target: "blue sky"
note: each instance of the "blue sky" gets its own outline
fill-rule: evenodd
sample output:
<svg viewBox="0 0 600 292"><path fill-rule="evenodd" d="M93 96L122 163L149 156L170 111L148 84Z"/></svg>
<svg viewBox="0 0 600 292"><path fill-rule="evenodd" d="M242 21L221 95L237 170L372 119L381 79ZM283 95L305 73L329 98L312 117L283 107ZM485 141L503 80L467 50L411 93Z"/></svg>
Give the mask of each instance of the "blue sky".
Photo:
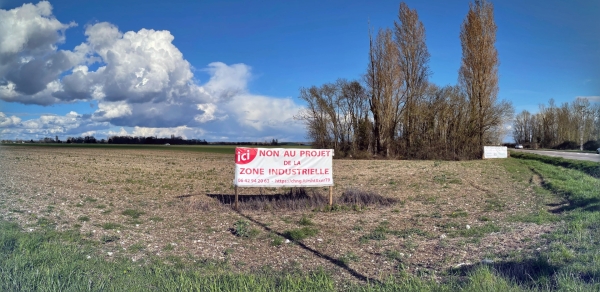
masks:
<svg viewBox="0 0 600 292"><path fill-rule="evenodd" d="M304 127L292 118L303 105L297 97L300 88L332 82L339 78L360 79L367 66L369 24L375 29L394 26L400 1L116 1L104 0L32 2L0 0L0 131L3 139L35 139L58 136L63 139L69 136L94 135L98 138L116 134L168 136L172 134L215 141L262 141L276 138L282 141L305 141ZM499 98L512 101L517 113L525 109L533 112L552 97L558 105L582 95L600 103L600 1L494 1L500 69ZM426 30L432 75L430 81L439 85L456 85L461 56L459 36L460 26L468 10L469 1L406 1L409 7L417 10ZM33 66L37 59L41 65L50 60L56 68L42 70Z"/></svg>

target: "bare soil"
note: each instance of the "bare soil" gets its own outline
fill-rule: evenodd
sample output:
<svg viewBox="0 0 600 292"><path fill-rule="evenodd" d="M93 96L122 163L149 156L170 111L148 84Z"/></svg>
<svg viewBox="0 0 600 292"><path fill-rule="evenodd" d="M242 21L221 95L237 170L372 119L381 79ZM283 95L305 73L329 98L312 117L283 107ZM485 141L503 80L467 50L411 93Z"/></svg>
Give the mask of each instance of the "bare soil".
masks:
<svg viewBox="0 0 600 292"><path fill-rule="evenodd" d="M373 206L360 210L345 208L330 212L303 210L234 211L231 205L223 204L208 194L233 194L233 155L177 151L51 148L41 147L1 147L0 152L0 218L18 221L27 232L42 228L45 222L53 222L58 230L76 229L98 243L97 256L112 258L120 256L142 263L151 257L158 256L168 261L176 256L197 260L226 261L230 270L243 272L268 267L278 270L297 269L306 271L321 268L328 270L339 280L382 279L401 270L413 273L433 275L442 274L450 268L479 263L484 259L500 261L508 257L535 252L540 246L540 235L552 231L557 226L518 222L516 216L539 211L540 203L535 194L535 186L542 182L532 173L530 181L516 182L500 160L446 162L382 160L334 160L334 197L339 197L346 190L366 191L397 199L398 203L391 206ZM298 221L304 216L310 218L319 234L300 241L274 245L273 241L286 231L302 227ZM257 234L250 238L239 238L232 233L235 222L246 219ZM281 189L240 188L240 195L284 193ZM378 227L387 229L385 239L369 239L369 234ZM122 214L127 209L144 212L138 217ZM488 229L479 237L468 232ZM327 194L327 188L320 188L320 192Z"/></svg>

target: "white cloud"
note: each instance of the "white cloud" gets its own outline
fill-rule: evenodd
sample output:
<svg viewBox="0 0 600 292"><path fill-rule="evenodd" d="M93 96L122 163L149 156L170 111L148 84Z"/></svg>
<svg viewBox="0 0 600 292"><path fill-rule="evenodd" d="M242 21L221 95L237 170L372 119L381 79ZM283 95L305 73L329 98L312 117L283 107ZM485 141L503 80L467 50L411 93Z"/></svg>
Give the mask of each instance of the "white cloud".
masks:
<svg viewBox="0 0 600 292"><path fill-rule="evenodd" d="M77 24L63 24L53 16L51 3L43 1L35 5L29 4L10 10L0 10L0 100L27 104L50 105L95 100L98 106L93 113L85 115L71 113L64 116L46 115L15 124L0 116L0 125L7 124L9 135L34 137L51 134L77 135L93 133L100 136L110 135L115 127L132 128L132 135L176 135L191 138L212 138L216 140L260 140L266 138L296 137L290 139L299 140L304 136L304 127L292 119L301 107L292 100L256 95L248 92L248 84L252 77L251 67L245 64L229 64L213 62L203 69L211 77L202 85L194 77L191 65L173 43L174 37L169 31L148 29L121 32L116 25L105 22L85 26L86 41L71 50L58 50L57 45L65 42L65 30Z"/></svg>
<svg viewBox="0 0 600 292"><path fill-rule="evenodd" d="M52 81L47 84L45 89L36 93L31 95L27 95L22 93L18 91L15 82L9 81L4 85L0 84L0 99L10 102L17 102L25 104L52 105L61 101L57 98L52 95L62 85L57 81Z"/></svg>
<svg viewBox="0 0 600 292"><path fill-rule="evenodd" d="M236 64L229 66L220 62L214 62L209 64L207 71L210 73L211 77L207 84L204 86L215 101L228 101L237 95L246 92L247 83L251 75L250 72L251 68L244 64Z"/></svg>
<svg viewBox="0 0 600 292"><path fill-rule="evenodd" d="M246 128L251 128L257 131L263 131L267 129L272 130L300 130L300 124L292 117L302 108L290 99L276 99L263 96L245 94L235 96L231 102L224 105L225 110L235 117L236 122Z"/></svg>
<svg viewBox="0 0 600 292"><path fill-rule="evenodd" d="M118 132L116 132L111 130L107 132L107 134L109 137L112 136L125 136L130 135L122 126Z"/></svg>
<svg viewBox="0 0 600 292"><path fill-rule="evenodd" d="M73 52L61 50L57 50L57 44L63 43L65 39L64 34L65 30L77 24L63 24L52 15L52 7L49 2L43 1L36 5L30 4L25 4L20 7L10 10L0 10L0 98L7 101L14 101L27 104L31 103L47 105L58 101L50 96L51 92L43 92L52 87L55 91L57 86L49 86L50 83L55 82L61 74L83 59L83 54L77 51Z"/></svg>
<svg viewBox="0 0 600 292"><path fill-rule="evenodd" d="M98 104L98 109L93 116L95 120L104 121L129 116L133 113L130 105L125 102L121 101L122 102L104 102Z"/></svg>
<svg viewBox="0 0 600 292"><path fill-rule="evenodd" d="M172 44L174 37L167 31L159 31L143 29L137 32L130 31L122 34L114 25L104 22L88 26L86 29L87 43L83 45L90 50L88 54L88 61L97 62L102 66L95 71L91 72L84 67L63 78L64 90L56 94L67 101L85 96L90 99L94 94L97 99L111 102L120 101L126 101L130 103L159 102L208 102L208 96L194 82L190 64L183 58L183 54Z"/></svg>
<svg viewBox="0 0 600 292"><path fill-rule="evenodd" d="M4 128L3 133L4 138L16 138L29 140L44 137L52 137L56 135L63 136L81 136L87 133L100 131L109 129L110 125L108 122L99 122L91 120L90 115L83 115L72 111L64 116L49 114L42 114L37 119L22 120L15 116L7 117L5 113L0 112L0 127Z"/></svg>
<svg viewBox="0 0 600 292"><path fill-rule="evenodd" d="M15 116L14 115L9 117L5 114L1 112L0 113L0 127L5 128L11 127L17 125L21 122L21 119L19 117Z"/></svg>

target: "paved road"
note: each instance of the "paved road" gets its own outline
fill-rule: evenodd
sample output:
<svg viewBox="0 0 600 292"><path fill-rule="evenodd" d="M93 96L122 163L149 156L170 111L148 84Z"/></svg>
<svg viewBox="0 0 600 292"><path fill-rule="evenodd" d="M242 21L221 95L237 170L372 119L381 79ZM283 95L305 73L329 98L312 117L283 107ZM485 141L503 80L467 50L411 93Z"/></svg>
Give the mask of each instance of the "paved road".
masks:
<svg viewBox="0 0 600 292"><path fill-rule="evenodd" d="M510 150L527 152L542 155L557 157L562 157L567 159L584 160L598 162L600 162L600 155L595 153L584 153L570 152L550 151L528 150L522 150L512 149Z"/></svg>

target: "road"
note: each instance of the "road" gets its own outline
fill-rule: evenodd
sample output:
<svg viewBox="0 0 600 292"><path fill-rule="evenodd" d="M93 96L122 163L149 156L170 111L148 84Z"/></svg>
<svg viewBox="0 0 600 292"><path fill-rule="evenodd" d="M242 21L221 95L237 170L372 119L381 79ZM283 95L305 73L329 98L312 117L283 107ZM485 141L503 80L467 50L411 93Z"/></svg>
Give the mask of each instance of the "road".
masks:
<svg viewBox="0 0 600 292"><path fill-rule="evenodd" d="M549 156L556 157L561 157L566 159L583 160L591 161L596 162L600 162L600 155L595 153L583 153L571 152L549 151L530 150L510 149L514 151L519 151Z"/></svg>

